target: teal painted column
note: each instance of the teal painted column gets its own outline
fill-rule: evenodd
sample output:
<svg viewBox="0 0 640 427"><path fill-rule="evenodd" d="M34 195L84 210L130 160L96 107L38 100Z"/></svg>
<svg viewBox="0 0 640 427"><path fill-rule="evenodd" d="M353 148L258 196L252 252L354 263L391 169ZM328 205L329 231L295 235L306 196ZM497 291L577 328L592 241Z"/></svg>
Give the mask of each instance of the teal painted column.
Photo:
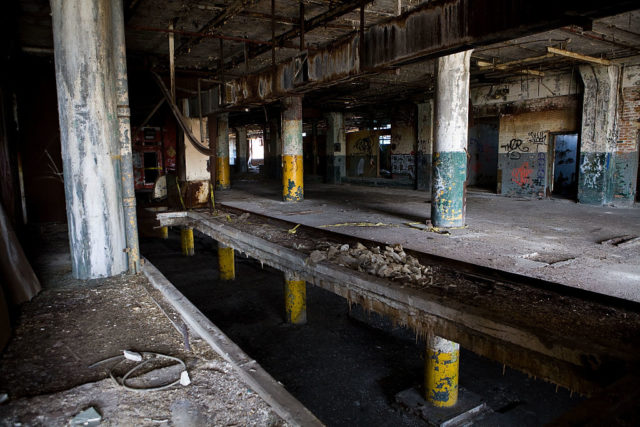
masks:
<svg viewBox="0 0 640 427"><path fill-rule="evenodd" d="M579 70L584 84L580 152L579 166L578 199L581 204L603 205L614 202L614 180L616 143L618 138L617 115L618 99L619 69L617 65L607 66L589 65L580 65Z"/></svg>
<svg viewBox="0 0 640 427"><path fill-rule="evenodd" d="M435 107L434 150L432 168L432 188L431 221L434 226L448 228L465 226L466 202L466 190L467 158L466 154L468 129L469 77L471 50L467 51L442 57L438 59Z"/></svg>

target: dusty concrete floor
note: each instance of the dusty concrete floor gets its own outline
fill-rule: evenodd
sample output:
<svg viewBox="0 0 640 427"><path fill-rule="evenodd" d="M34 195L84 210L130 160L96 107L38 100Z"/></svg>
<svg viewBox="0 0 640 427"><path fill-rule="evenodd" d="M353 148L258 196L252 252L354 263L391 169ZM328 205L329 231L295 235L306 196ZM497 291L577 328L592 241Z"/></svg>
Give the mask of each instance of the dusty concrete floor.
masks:
<svg viewBox="0 0 640 427"><path fill-rule="evenodd" d="M350 309L346 300L320 288L307 285L308 324L296 327L284 323L283 273L236 254L237 280L229 282L218 281L217 243L203 236L197 237L194 257L181 256L178 230L173 230L168 240L143 239L142 252L204 313L322 421L330 426L413 426L426 425L422 419L409 413L394 402L396 393L421 384L423 372L425 344L406 329L395 326L376 315L369 316L356 306ZM498 426L537 426L551 421L581 401L579 396L515 371L462 349L460 382L463 387L482 396L494 412L477 421L475 425Z"/></svg>
<svg viewBox="0 0 640 427"><path fill-rule="evenodd" d="M9 401L0 405L0 425L65 425L74 415L93 405L103 417L103 425L284 425L282 421L258 395L243 384L230 365L221 358L204 342L192 335L188 340L190 348L186 349L184 335L179 332L182 322L159 292L152 288L144 276L121 276L81 283L71 277L65 227L48 227L44 230L44 239L38 243L42 254L34 265L43 284L43 291L30 302L23 305L11 340L0 359L0 393L8 393ZM178 357L185 361L192 381L189 386L175 386L166 390L141 393L128 391L117 385L108 377L108 365L89 369L90 364L121 353L123 349L156 352ZM177 372L156 371L175 380Z"/></svg>
<svg viewBox="0 0 640 427"><path fill-rule="evenodd" d="M547 280L608 295L640 302L640 244L628 246L600 242L622 236L640 236L640 208L619 208L586 206L562 199L533 200L503 197L481 192L469 192L467 207L467 228L450 231L450 236L414 228L406 223L423 222L430 217L430 198L428 193L413 190L376 188L348 185L309 184L305 188L305 201L298 203L281 203L281 184L274 181L241 180L233 182L231 191L217 192L216 200L230 206L310 226L327 226L332 231L388 243L400 243L407 248ZM340 224L361 222L381 223L386 225L373 227L345 226Z"/></svg>

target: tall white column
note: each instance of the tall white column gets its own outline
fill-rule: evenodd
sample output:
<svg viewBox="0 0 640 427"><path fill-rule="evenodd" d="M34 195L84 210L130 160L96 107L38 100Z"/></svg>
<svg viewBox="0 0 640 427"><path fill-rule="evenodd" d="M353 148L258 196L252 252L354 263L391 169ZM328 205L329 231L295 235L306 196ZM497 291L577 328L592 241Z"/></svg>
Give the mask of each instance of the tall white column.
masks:
<svg viewBox="0 0 640 427"><path fill-rule="evenodd" d="M64 175L64 181L73 275L81 280L115 275L127 271L127 261L125 232L121 194L120 152L116 89L116 78L113 60L114 43L112 37L112 0L51 0L56 77Z"/></svg>

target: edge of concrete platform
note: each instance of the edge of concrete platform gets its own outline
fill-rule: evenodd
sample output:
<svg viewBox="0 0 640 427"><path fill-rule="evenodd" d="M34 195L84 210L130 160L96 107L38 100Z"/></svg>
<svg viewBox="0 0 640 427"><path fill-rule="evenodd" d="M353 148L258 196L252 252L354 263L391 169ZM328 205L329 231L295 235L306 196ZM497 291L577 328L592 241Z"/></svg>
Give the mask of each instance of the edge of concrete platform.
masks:
<svg viewBox="0 0 640 427"><path fill-rule="evenodd" d="M231 340L193 304L148 260L144 259L142 270L154 288L160 291L164 297L184 319L188 326L210 345L213 350L231 364L242 380L267 402L277 414L290 424L304 426L323 426L322 422L316 418L313 414L254 360L249 357L238 345Z"/></svg>

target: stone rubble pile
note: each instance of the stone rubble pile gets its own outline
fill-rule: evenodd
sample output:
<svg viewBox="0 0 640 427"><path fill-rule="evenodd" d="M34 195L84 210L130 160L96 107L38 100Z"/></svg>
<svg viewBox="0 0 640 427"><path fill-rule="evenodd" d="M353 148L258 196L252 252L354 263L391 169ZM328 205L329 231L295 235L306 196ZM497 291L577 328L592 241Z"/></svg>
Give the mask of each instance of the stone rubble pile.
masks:
<svg viewBox="0 0 640 427"><path fill-rule="evenodd" d="M401 244L386 246L382 250L379 246L368 248L358 242L354 248L346 244L341 245L322 242L317 245L317 249L310 254L310 261L316 263L327 260L349 268L377 276L383 278L387 278L395 281L410 282L421 284L433 281L433 269L429 266L424 266L414 257L405 253Z"/></svg>

